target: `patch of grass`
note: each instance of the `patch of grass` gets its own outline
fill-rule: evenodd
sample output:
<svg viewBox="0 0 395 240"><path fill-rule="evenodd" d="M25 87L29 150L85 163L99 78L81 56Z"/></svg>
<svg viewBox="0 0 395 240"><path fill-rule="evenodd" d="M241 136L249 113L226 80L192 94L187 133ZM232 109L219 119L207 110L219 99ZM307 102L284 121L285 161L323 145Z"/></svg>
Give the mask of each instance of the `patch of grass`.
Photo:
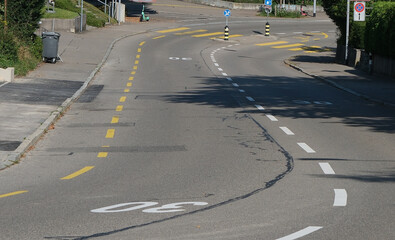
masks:
<svg viewBox="0 0 395 240"><path fill-rule="evenodd" d="M269 16L272 17L292 18L299 18L303 17L299 11L294 11L278 10L276 16L274 12L270 13ZM267 13L265 12L260 12L260 14L258 15L266 17L267 15Z"/></svg>
<svg viewBox="0 0 395 240"><path fill-rule="evenodd" d="M79 14L78 13L67 10L66 10L59 8L55 8L55 12L54 13L48 12L47 13L46 8L44 8L43 11L43 18L51 18L68 19L73 19L79 16Z"/></svg>

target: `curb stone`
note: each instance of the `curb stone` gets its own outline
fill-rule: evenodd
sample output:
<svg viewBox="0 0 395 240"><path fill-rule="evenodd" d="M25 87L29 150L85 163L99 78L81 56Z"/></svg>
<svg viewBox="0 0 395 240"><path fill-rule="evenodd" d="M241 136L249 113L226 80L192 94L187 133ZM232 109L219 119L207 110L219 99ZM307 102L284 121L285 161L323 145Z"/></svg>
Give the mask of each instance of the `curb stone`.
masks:
<svg viewBox="0 0 395 240"><path fill-rule="evenodd" d="M49 129L51 125L55 123L61 116L85 91L91 83L94 78L99 71L107 60L115 44L119 41L125 38L142 34L149 32L150 31L143 31L139 32L125 35L113 40L107 50L105 55L102 60L91 73L79 90L76 91L71 98L67 98L56 110L52 112L48 118L38 127L34 133L24 139L17 149L12 152L5 155L0 161L0 170L7 168L19 162L22 157L28 152L30 148L34 146L39 140L43 136L44 136Z"/></svg>
<svg viewBox="0 0 395 240"><path fill-rule="evenodd" d="M387 102L382 100L376 99L364 94L359 93L348 88L344 87L339 84L338 84L333 81L312 73L308 72L302 68L291 62L291 61L287 59L283 62L287 65L305 74L321 81L341 90L368 101L378 104L395 108L395 104Z"/></svg>

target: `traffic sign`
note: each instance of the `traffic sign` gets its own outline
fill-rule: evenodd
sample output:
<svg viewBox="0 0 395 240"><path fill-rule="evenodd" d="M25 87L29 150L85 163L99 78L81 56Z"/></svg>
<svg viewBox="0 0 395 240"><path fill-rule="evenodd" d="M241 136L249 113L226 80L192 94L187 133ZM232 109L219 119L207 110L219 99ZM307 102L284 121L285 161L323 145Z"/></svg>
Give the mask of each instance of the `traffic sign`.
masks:
<svg viewBox="0 0 395 240"><path fill-rule="evenodd" d="M265 0L265 5L271 6L272 4L272 0Z"/></svg>
<svg viewBox="0 0 395 240"><path fill-rule="evenodd" d="M365 2L355 2L354 5L354 21L365 21Z"/></svg>
<svg viewBox="0 0 395 240"><path fill-rule="evenodd" d="M227 8L224 12L224 16L227 17L229 17L231 15L231 11L228 9Z"/></svg>

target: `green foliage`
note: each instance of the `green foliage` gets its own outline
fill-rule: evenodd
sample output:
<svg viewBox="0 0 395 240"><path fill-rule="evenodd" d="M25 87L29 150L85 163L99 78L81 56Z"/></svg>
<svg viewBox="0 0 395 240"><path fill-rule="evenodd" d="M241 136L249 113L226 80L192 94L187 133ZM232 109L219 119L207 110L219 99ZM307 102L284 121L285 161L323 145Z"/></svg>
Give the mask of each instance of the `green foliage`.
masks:
<svg viewBox="0 0 395 240"><path fill-rule="evenodd" d="M63 9L59 8L56 8L55 12L47 12L45 6L42 11L43 11L43 18L51 18L68 19L73 19L79 16L79 14L78 13Z"/></svg>
<svg viewBox="0 0 395 240"><path fill-rule="evenodd" d="M395 57L395 48L393 45L395 42L395 33L394 29L395 23L395 2L376 2L374 6L371 16L368 20L366 24L366 33L365 37L366 45L366 50L373 53L377 53L381 55L386 56Z"/></svg>
<svg viewBox="0 0 395 240"><path fill-rule="evenodd" d="M283 2L285 4L298 5L302 4L303 1L305 5L312 5L314 4L314 0L287 0ZM264 0L224 0L229 2L246 3L252 3L263 4ZM278 0L274 0L272 1L273 5L278 4L280 4L280 1ZM316 3L317 5L321 5L322 4L322 0L317 0Z"/></svg>

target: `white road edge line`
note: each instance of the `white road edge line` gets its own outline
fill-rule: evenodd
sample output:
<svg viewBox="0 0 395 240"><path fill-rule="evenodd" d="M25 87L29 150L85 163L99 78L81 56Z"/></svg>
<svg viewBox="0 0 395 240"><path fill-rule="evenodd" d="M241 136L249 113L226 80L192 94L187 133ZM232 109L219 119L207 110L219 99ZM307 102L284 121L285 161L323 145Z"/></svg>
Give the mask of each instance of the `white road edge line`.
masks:
<svg viewBox="0 0 395 240"><path fill-rule="evenodd" d="M300 147L308 153L316 153L316 151L315 151L309 146L305 143L297 143Z"/></svg>
<svg viewBox="0 0 395 240"><path fill-rule="evenodd" d="M262 111L265 110L264 107L263 107L260 105L255 105L255 106L257 109Z"/></svg>
<svg viewBox="0 0 395 240"><path fill-rule="evenodd" d="M347 204L347 193L345 189L334 189L335 195L333 206L346 206Z"/></svg>
<svg viewBox="0 0 395 240"><path fill-rule="evenodd" d="M6 82L2 84L1 83L0 87L2 87L10 83L11 82Z"/></svg>
<svg viewBox="0 0 395 240"><path fill-rule="evenodd" d="M295 135L289 128L285 127L279 127L283 132L284 130L284 134L285 133L288 135Z"/></svg>
<svg viewBox="0 0 395 240"><path fill-rule="evenodd" d="M319 164L321 168L324 173L324 174L331 175L335 174L334 170L332 168L329 163L319 163Z"/></svg>
<svg viewBox="0 0 395 240"><path fill-rule="evenodd" d="M284 237L276 239L277 240L292 240L297 239L312 233L318 230L322 229L322 227L320 226L308 226L310 227L306 227L306 228L294 233Z"/></svg>
<svg viewBox="0 0 395 240"><path fill-rule="evenodd" d="M255 101L256 100L251 97L247 96L246 99L252 102L253 102Z"/></svg>
<svg viewBox="0 0 395 240"><path fill-rule="evenodd" d="M272 121L278 121L278 119L272 115L270 114L266 114L267 117Z"/></svg>

